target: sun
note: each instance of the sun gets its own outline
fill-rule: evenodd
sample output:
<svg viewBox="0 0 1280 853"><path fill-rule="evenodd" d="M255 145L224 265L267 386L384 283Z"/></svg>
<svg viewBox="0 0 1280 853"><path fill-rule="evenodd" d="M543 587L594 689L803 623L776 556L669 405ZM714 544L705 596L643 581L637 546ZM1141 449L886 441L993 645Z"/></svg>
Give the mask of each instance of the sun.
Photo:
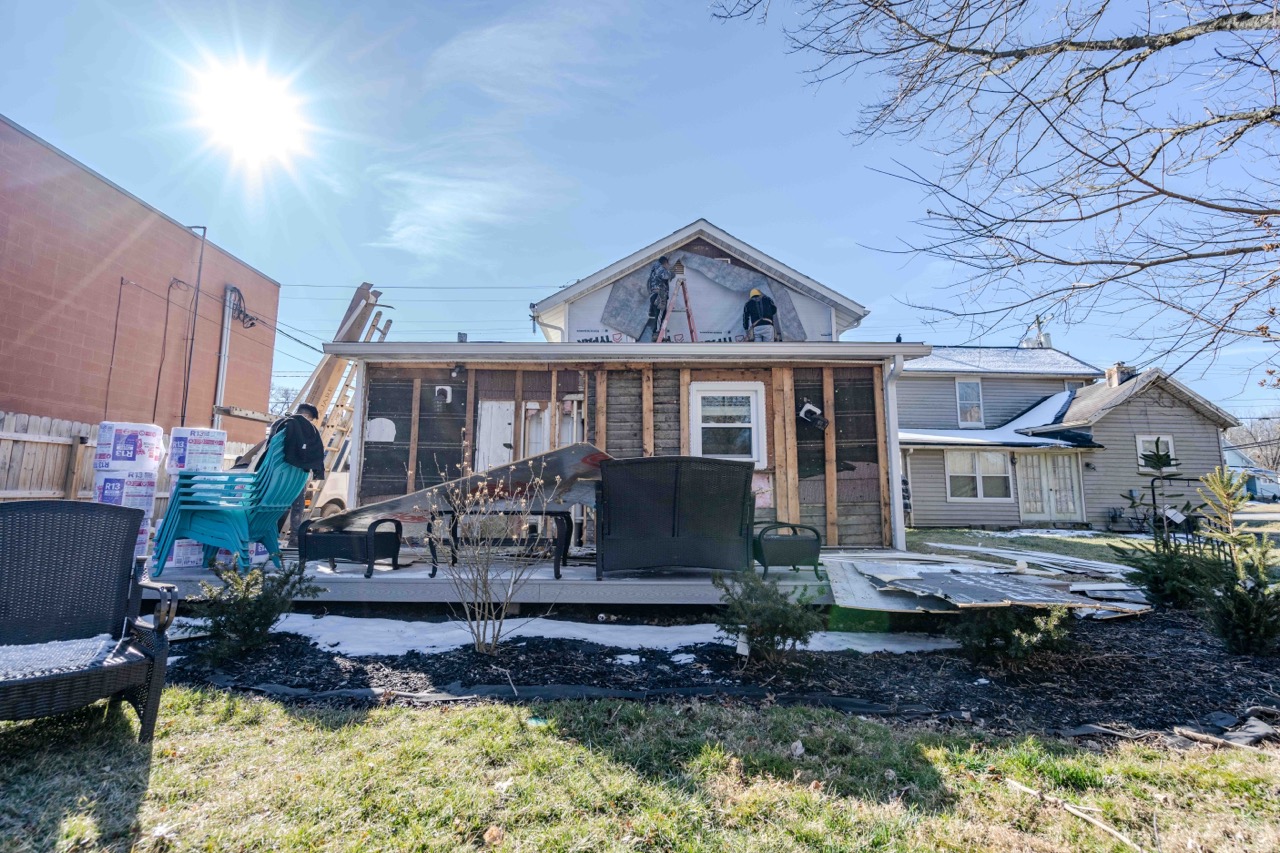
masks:
<svg viewBox="0 0 1280 853"><path fill-rule="evenodd" d="M294 156L304 151L307 125L300 109L300 99L291 92L288 81L271 75L265 68L242 63L234 65L213 65L197 76L197 84L193 99L198 112L198 124L209 132L212 145L227 149L236 161L251 168L260 168L274 161L287 166Z"/></svg>

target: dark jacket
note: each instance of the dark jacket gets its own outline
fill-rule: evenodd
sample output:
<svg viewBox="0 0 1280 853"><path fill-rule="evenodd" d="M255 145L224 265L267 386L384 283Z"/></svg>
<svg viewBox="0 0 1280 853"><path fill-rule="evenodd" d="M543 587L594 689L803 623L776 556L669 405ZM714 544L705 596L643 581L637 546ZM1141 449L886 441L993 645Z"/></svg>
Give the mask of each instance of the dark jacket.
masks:
<svg viewBox="0 0 1280 853"><path fill-rule="evenodd" d="M321 435L314 425L302 414L295 414L276 421L271 427L269 439L283 429L285 433L284 446L284 458L286 462L301 469L310 471L316 479L325 479L324 463L325 459L325 452Z"/></svg>
<svg viewBox="0 0 1280 853"><path fill-rule="evenodd" d="M743 310L743 330L748 330L760 323L774 324L777 312L775 304L769 296L762 296L758 299L753 297L747 300Z"/></svg>

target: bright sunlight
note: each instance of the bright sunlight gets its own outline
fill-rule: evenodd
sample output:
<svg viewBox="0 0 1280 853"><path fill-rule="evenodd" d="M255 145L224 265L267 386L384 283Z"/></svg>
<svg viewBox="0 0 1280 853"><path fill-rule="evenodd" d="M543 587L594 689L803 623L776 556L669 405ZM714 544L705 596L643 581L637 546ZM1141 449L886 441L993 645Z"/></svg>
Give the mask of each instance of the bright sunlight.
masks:
<svg viewBox="0 0 1280 853"><path fill-rule="evenodd" d="M213 145L228 149L236 161L251 168L259 168L272 161L288 166L292 156L303 151L306 124L299 109L299 100L290 90L287 80L273 77L262 67L254 67L242 63L230 66L214 65L198 76L198 87L193 99L199 111L198 124L210 131Z"/></svg>

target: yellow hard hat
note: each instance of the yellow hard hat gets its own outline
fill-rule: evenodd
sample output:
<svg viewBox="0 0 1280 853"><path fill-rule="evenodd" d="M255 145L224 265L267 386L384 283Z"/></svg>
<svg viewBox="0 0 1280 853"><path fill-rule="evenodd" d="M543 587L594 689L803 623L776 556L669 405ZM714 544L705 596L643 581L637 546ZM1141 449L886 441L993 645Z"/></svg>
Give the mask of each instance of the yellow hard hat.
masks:
<svg viewBox="0 0 1280 853"><path fill-rule="evenodd" d="M761 290L754 288L750 292L750 297L760 296L764 296Z"/></svg>

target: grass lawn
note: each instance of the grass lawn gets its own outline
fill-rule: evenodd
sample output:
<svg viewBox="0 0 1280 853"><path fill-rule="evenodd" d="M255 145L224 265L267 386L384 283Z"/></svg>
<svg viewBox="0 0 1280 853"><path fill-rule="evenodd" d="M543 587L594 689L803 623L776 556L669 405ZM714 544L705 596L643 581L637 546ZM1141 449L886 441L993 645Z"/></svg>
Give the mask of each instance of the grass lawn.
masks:
<svg viewBox="0 0 1280 853"><path fill-rule="evenodd" d="M1124 849L1117 841L1057 806L1011 790L1002 779L1013 779L1087 808L1149 850L1259 850L1280 848L1280 756L1199 750L1175 752L1127 742L1104 754L1036 738L1008 741L888 727L823 710L714 704L644 705L607 701L554 703L527 708L498 705L347 711L301 708L214 691L166 690L156 741L150 749L133 743L133 713L97 706L64 719L0 725L0 851L371 850L870 850L966 850L1107 851Z"/></svg>
<svg viewBox="0 0 1280 853"><path fill-rule="evenodd" d="M1110 546L1133 550L1140 540L1102 532L1091 536L1046 535L996 536L983 530L942 528L938 529L907 529L907 549L914 552L944 554L952 556L965 556L966 552L954 551L930 547L929 543L938 543L1048 552L1113 563L1119 561ZM990 558L1003 562L993 554Z"/></svg>

